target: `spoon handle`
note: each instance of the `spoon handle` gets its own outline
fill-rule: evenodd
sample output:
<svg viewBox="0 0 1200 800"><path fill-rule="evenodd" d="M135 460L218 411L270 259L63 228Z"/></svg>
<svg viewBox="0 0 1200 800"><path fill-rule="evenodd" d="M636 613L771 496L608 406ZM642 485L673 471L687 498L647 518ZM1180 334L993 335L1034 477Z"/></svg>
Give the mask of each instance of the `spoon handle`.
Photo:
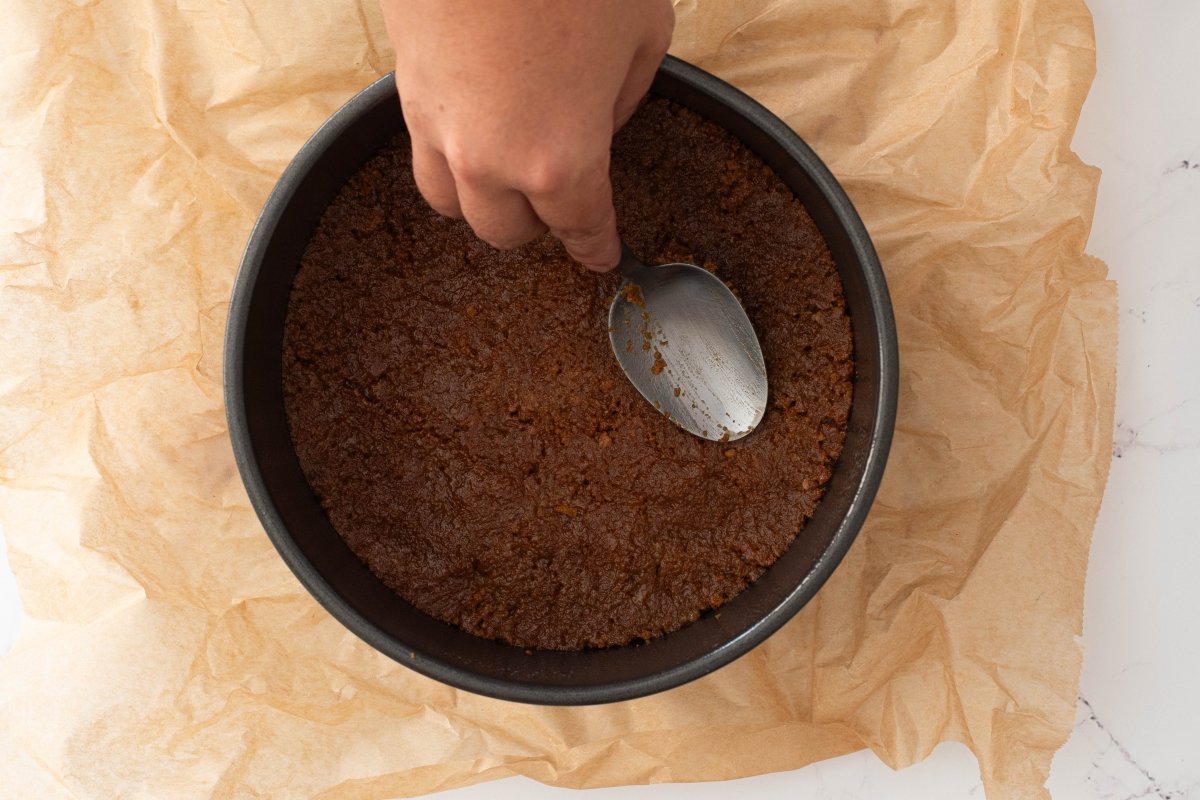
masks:
<svg viewBox="0 0 1200 800"><path fill-rule="evenodd" d="M626 243L622 239L621 246L621 258L618 265L618 269L623 277L627 280L634 283L639 283L638 279L649 269L632 251Z"/></svg>

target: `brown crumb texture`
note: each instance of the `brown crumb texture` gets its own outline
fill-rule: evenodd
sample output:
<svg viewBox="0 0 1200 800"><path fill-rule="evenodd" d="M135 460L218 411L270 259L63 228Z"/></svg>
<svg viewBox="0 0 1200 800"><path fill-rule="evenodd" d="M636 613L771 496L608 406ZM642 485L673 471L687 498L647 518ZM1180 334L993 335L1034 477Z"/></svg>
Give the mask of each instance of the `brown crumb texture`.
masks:
<svg viewBox="0 0 1200 800"><path fill-rule="evenodd" d="M303 257L291 294L284 341L284 390L288 420L300 465L337 531L376 575L420 610L479 635L528 648L575 649L623 644L672 631L739 593L783 553L812 514L842 447L852 392L852 334L837 273L825 243L801 204L768 168L722 129L673 104L652 99L614 141L612 172L617 214L625 241L648 263L683 261L704 265L735 287L760 338L770 382L769 408L757 430L734 445L705 441L678 428L642 398L622 374L608 344L607 312L620 278L588 272L572 262L551 236L505 253L478 241L464 223L439 217L418 197L406 138L400 136L352 176L322 217Z"/></svg>
<svg viewBox="0 0 1200 800"><path fill-rule="evenodd" d="M667 365L659 350L655 349L654 352L654 362L651 368L651 373L656 375L661 374Z"/></svg>
<svg viewBox="0 0 1200 800"><path fill-rule="evenodd" d="M644 309L646 305L642 292L639 286L631 283L626 283L622 285L622 291L627 302L638 306Z"/></svg>

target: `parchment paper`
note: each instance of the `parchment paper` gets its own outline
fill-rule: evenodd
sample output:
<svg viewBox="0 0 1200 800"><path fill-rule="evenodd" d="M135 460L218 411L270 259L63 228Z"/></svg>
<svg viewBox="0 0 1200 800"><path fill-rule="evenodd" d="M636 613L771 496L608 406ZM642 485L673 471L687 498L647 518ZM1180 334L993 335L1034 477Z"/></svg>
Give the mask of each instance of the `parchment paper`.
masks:
<svg viewBox="0 0 1200 800"><path fill-rule="evenodd" d="M566 786L727 778L785 769L868 746L896 768L923 758L940 740L962 740L978 755L989 798L1042 796L1052 754L1071 730L1080 658L1081 601L1089 538L1108 468L1114 393L1115 291L1102 264L1083 255L1098 177L1068 147L1094 69L1091 18L1080 0L683 0L674 52L737 84L783 116L827 161L857 204L880 251L896 305L903 365L899 423L888 474L864 532L818 598L766 644L710 677L659 696L603 707L546 710L459 693L401 668L357 640L314 603L277 558L250 508L234 467L220 399L221 340L231 282L250 226L279 173L307 136L342 102L391 67L390 53L373 0L224 2L9 0L0 36L0 519L28 619L15 651L0 663L0 771L6 797L164 798L169 797L368 798L411 795L517 773Z"/></svg>

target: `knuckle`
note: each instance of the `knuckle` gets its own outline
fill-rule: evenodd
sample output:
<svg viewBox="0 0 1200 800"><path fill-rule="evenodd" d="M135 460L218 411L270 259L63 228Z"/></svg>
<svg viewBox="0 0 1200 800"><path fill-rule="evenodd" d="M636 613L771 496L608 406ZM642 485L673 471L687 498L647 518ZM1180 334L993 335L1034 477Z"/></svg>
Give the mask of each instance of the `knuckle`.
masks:
<svg viewBox="0 0 1200 800"><path fill-rule="evenodd" d="M600 215L587 219L580 219L571 224L563 225L554 232L559 238L584 247L598 243L606 242L615 229L615 213L613 208L611 204L602 208Z"/></svg>
<svg viewBox="0 0 1200 800"><path fill-rule="evenodd" d="M530 166L525 183L526 190L536 195L552 195L557 194L569 187L571 180L567 164L564 159L552 158L533 162Z"/></svg>
<svg viewBox="0 0 1200 800"><path fill-rule="evenodd" d="M554 196L577 190L589 191L602 180L607 180L608 160L608 149L602 149L600 153L569 151L546 153L528 159L523 188L530 194L537 196Z"/></svg>
<svg viewBox="0 0 1200 800"><path fill-rule="evenodd" d="M486 158L476 149L459 142L452 142L447 145L444 152L448 167L456 179L470 183L477 183L483 181L490 172Z"/></svg>
<svg viewBox="0 0 1200 800"><path fill-rule="evenodd" d="M585 249L605 241L609 233L609 227L607 221L602 222L589 223L579 227L567 228L558 232L559 238L568 242L573 246Z"/></svg>

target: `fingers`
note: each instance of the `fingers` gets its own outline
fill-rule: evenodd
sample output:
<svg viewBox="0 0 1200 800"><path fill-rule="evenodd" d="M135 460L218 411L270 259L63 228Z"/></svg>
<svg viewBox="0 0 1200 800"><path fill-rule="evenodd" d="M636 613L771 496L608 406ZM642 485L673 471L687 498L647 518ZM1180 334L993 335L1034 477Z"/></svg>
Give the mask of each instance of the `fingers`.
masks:
<svg viewBox="0 0 1200 800"><path fill-rule="evenodd" d="M646 8L647 12L657 16L641 45L635 53L614 105L614 132L622 127L629 120L648 91L670 45L675 19L673 7L669 2Z"/></svg>
<svg viewBox="0 0 1200 800"><path fill-rule="evenodd" d="M600 272L611 270L619 262L621 249L617 231L607 156L578 179L551 181L539 190L528 195L533 210L563 244L570 255L585 267Z"/></svg>
<svg viewBox="0 0 1200 800"><path fill-rule="evenodd" d="M436 149L415 136L412 141L414 178L418 188L431 207L439 213L452 218L465 218L479 238L500 249L510 249L521 245L545 233L548 227L539 220L526 199L520 192L491 185L484 181L457 180L445 156Z"/></svg>
<svg viewBox="0 0 1200 800"><path fill-rule="evenodd" d="M500 249L513 249L551 231L563 244L569 255L588 269L604 272L616 266L620 258L620 241L617 232L607 151L599 159L564 158L527 169L523 178L504 178L479 165L490 163L487 159L449 158L414 131L412 138L414 176L418 189L432 208L445 216L465 219L479 238ZM654 74L657 62L647 62L649 67L627 82L631 116ZM580 173L575 165L591 163Z"/></svg>
<svg viewBox="0 0 1200 800"><path fill-rule="evenodd" d="M512 249L532 240L546 232L547 226L535 213L526 197L519 191L493 184L458 181L458 195L463 216L480 238L498 249Z"/></svg>
<svg viewBox="0 0 1200 800"><path fill-rule="evenodd" d="M431 207L440 214L454 218L462 218L463 214L454 177L443 155L424 141L413 136L412 141L413 157L412 162L415 181L419 190Z"/></svg>
<svg viewBox="0 0 1200 800"><path fill-rule="evenodd" d="M655 50L642 50L636 55L618 95L614 108L614 133L621 128L630 119L649 90L664 54Z"/></svg>
<svg viewBox="0 0 1200 800"><path fill-rule="evenodd" d="M586 267L596 271L606 271L616 266L621 254L608 170L607 154L579 177L572 179L568 168L546 170L535 182L521 189L506 187L505 182L459 158L459 171L438 151L413 137L413 169L418 187L434 209L448 216L465 218L479 238L500 249L512 249L528 242L551 230L563 243L569 255Z"/></svg>

